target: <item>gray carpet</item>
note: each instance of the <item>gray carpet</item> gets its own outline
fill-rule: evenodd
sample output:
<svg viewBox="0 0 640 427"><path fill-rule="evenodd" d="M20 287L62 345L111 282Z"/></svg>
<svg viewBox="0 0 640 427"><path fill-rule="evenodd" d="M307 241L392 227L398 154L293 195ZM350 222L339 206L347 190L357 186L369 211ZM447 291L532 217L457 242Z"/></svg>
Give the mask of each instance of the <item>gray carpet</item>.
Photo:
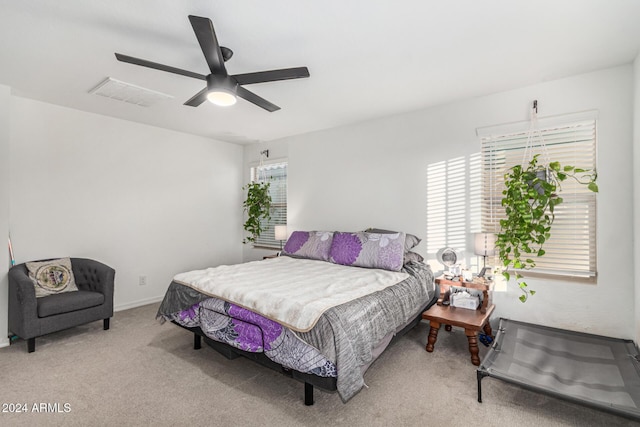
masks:
<svg viewBox="0 0 640 427"><path fill-rule="evenodd" d="M109 331L102 331L102 321L36 339L36 353L28 354L23 340L0 350L0 379L3 409L9 409L3 404L27 404L27 413L0 412L0 425L120 426L127 425L213 425L310 426L342 425L355 426L460 426L583 426L638 425L627 419L525 390L491 378L483 379L483 404L477 403L475 367L470 363L466 338L462 330L456 328L450 333L441 329L434 353L424 351L429 325L422 323L387 350L365 375L368 387L345 405L337 395L315 391L315 406L307 407L303 404L303 384L242 358L229 361L205 345L198 352L192 349L193 335L172 324L161 325L154 319L157 303L116 313ZM42 402L46 412L35 412ZM485 350L481 345L481 357Z"/></svg>

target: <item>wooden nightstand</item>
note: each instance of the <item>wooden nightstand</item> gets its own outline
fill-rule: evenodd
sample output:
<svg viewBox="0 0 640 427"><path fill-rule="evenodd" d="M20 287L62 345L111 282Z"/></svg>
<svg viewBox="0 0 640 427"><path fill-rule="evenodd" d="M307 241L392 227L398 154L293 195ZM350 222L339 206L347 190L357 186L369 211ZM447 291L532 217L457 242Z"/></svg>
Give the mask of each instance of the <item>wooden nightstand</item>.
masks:
<svg viewBox="0 0 640 427"><path fill-rule="evenodd" d="M275 258L279 257L279 254L275 254L271 255L263 256L263 260Z"/></svg>
<svg viewBox="0 0 640 427"><path fill-rule="evenodd" d="M435 280L441 287L441 297L436 305L433 306L422 314L422 318L430 322L430 328L426 350L428 352L432 352L437 339L438 332L442 324L446 325L448 331L453 326L464 328L469 344L469 349L471 356L471 362L476 366L480 365L479 352L477 341L478 332L483 331L487 335L492 336L492 330L489 321L490 316L496 307L490 303L489 284L483 284L460 281L452 281L441 278ZM481 306L476 310L442 305L442 296L449 286L460 286L483 290L483 301Z"/></svg>

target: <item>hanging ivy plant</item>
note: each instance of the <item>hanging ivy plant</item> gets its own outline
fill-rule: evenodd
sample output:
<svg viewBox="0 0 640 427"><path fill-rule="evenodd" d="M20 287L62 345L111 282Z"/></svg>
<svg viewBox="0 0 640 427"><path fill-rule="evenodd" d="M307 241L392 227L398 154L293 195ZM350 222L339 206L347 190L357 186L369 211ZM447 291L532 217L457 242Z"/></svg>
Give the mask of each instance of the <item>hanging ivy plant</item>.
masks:
<svg viewBox="0 0 640 427"><path fill-rule="evenodd" d="M599 192L596 182L597 174L595 170L582 169L567 165L563 166L558 162L551 162L546 166L538 163L539 155L535 155L528 164L512 166L505 175L505 188L503 192L502 205L505 209L506 218L500 221L501 230L497 235L496 244L504 269L502 273L508 282L511 277L510 268L517 270L531 270L536 264L533 257L542 257L545 253L543 247L551 235L551 228L555 218L554 209L564 201L558 194L561 189L560 183L571 177L594 192ZM530 289L519 272L515 270L514 277L523 294L518 298L525 303L529 295L534 295L535 291Z"/></svg>
<svg viewBox="0 0 640 427"><path fill-rule="evenodd" d="M243 204L244 210L247 214L247 219L244 224L244 230L250 234L244 238L243 243L255 243L258 238L266 229L263 225L263 221L269 221L270 217L272 199L269 192L270 182L252 182L241 188L247 191L247 196Z"/></svg>

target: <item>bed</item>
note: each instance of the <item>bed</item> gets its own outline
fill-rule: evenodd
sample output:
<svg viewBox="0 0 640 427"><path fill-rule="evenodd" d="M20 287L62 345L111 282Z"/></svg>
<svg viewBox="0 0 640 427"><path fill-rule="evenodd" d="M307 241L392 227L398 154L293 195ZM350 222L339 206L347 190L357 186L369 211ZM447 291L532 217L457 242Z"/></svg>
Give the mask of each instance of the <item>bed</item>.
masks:
<svg viewBox="0 0 640 427"><path fill-rule="evenodd" d="M438 294L431 269L411 249L420 241L415 236L398 233L389 234L368 232L346 233L316 232L293 232L281 257L228 266L222 266L178 274L170 284L157 314L158 320L171 322L194 333L194 347L199 348L202 340L228 358L244 356L305 383L305 404L312 405L314 387L326 391L336 391L345 404L364 387L364 373L389 344L420 321L421 313L437 300ZM361 242L358 254L353 251L354 242Z"/></svg>

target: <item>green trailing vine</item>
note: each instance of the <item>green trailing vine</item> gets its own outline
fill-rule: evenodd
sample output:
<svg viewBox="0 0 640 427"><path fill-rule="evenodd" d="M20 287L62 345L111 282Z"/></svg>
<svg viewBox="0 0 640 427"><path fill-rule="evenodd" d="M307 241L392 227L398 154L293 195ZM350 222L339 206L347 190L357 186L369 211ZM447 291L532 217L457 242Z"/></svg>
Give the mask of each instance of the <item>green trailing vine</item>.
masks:
<svg viewBox="0 0 640 427"><path fill-rule="evenodd" d="M508 282L511 277L510 268L514 268L514 279L523 293L519 298L524 303L530 295L536 294L534 290L529 289L518 270L530 270L536 266L534 257L542 257L545 253L543 246L551 235L551 227L555 218L554 209L564 201L558 194L561 189L560 183L571 177L594 192L599 192L596 182L597 174L595 170L582 169L567 165L563 166L558 162L552 162L545 166L538 163L538 155L534 155L527 165L515 165L505 175L505 188L503 192L502 205L505 210L506 218L500 220L501 231L497 234L496 244L504 269L502 274Z"/></svg>
<svg viewBox="0 0 640 427"><path fill-rule="evenodd" d="M247 218L244 224L244 230L250 234L244 238L243 243L255 243L258 237L267 229L263 227L263 221L268 221L271 217L271 207L272 199L269 192L270 182L252 182L241 188L247 191L247 196L243 204L244 210L247 214Z"/></svg>

